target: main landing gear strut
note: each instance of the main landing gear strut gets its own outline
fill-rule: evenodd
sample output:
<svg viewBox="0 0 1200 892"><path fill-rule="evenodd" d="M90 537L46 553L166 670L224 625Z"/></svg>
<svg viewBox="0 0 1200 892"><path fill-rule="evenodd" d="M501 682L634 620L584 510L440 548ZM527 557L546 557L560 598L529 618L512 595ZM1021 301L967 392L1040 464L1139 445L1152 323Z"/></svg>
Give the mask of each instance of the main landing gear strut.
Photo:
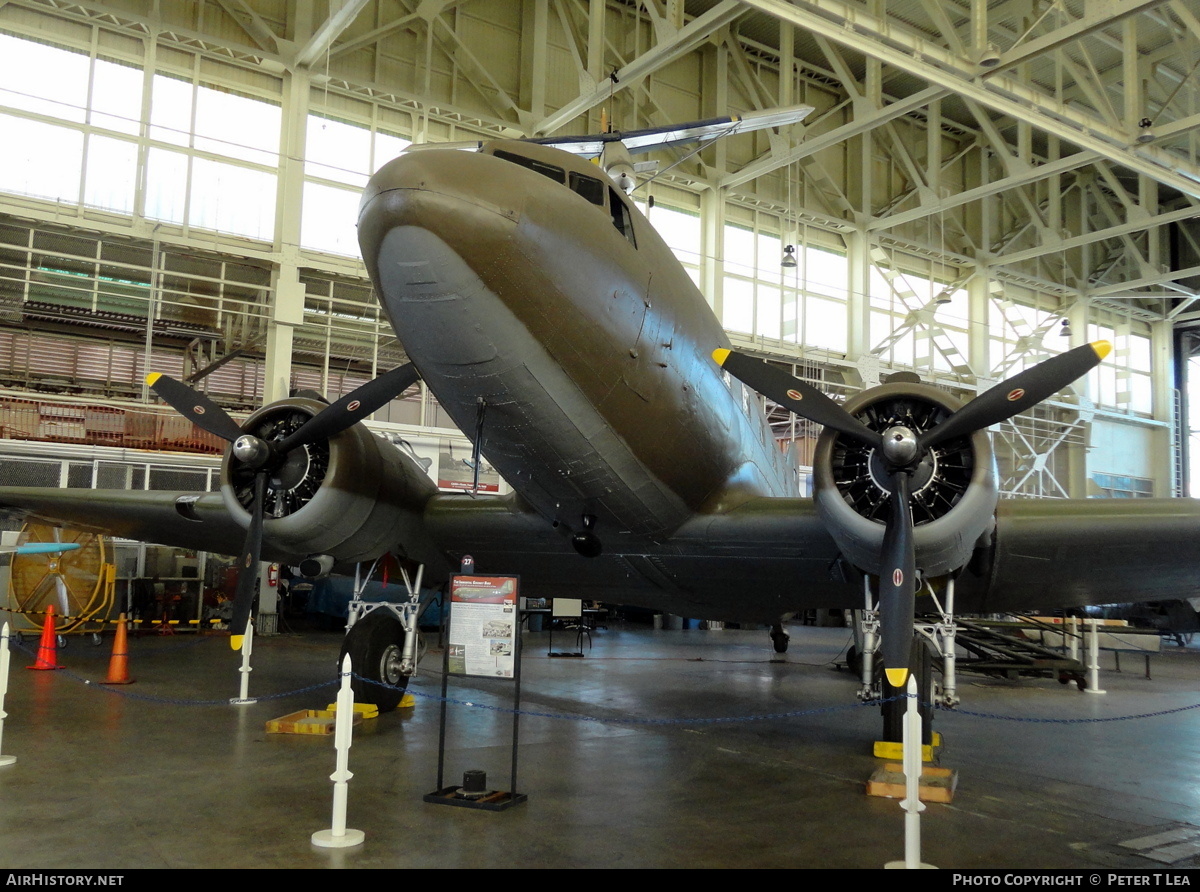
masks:
<svg viewBox="0 0 1200 892"><path fill-rule="evenodd" d="M420 607L420 589L424 566L419 564L414 581L405 566L400 568L409 599L402 602L366 602L361 599L362 590L376 568L373 564L364 581L357 572L354 597L349 604L347 630L339 658L339 672L342 658L350 654L353 674L352 684L356 702L373 703L383 712L394 710L403 698L409 679L415 672L420 656L418 652L419 638L417 623Z"/></svg>
<svg viewBox="0 0 1200 892"><path fill-rule="evenodd" d="M941 601L928 580L923 580L923 586L936 605L938 618L936 622L915 622L914 639L910 665L916 672L921 700L925 725L928 730L930 708L934 703L951 709L958 704L956 673L955 638L957 629L954 619L954 578L947 577ZM884 699L884 740L898 741L905 704L903 699L892 700L902 692L895 691L885 684L879 658L880 636L880 621L877 603L872 593L870 577L864 577L864 609L856 612L855 643L847 654L848 667L861 678L857 697L864 702ZM941 661L942 681L940 687L934 683L933 661L935 657Z"/></svg>

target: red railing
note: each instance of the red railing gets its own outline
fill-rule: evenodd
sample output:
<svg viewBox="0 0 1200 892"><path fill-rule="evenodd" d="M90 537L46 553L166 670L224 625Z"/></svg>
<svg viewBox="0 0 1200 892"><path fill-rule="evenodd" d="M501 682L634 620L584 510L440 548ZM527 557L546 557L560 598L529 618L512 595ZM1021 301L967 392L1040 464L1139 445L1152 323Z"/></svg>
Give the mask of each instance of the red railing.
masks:
<svg viewBox="0 0 1200 892"><path fill-rule="evenodd" d="M201 430L169 408L108 406L18 398L0 398L0 439L11 439L75 443L115 447L220 454L226 445L220 438Z"/></svg>

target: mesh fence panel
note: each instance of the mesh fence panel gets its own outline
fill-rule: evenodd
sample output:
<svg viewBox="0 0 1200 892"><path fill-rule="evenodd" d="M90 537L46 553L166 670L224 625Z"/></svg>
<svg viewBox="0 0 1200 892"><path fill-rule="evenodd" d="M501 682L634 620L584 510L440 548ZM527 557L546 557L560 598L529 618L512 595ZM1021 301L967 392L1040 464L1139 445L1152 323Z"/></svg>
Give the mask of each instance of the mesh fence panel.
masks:
<svg viewBox="0 0 1200 892"><path fill-rule="evenodd" d="M49 461L0 459L0 486L25 486L58 487L61 470L61 461Z"/></svg>

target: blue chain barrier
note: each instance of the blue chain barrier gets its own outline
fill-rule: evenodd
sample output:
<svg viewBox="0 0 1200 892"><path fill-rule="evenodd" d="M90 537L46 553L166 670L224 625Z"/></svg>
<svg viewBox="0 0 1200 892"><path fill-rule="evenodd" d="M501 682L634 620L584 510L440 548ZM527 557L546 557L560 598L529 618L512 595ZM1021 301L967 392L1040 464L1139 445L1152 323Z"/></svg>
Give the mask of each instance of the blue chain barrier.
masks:
<svg viewBox="0 0 1200 892"><path fill-rule="evenodd" d="M1150 719L1200 709L1200 703L1150 712L1104 717L1076 718L1038 718L982 712L933 704L908 694L860 702L798 710L753 715L700 718L636 718L591 716L571 713L549 712L492 705L458 697L446 697L387 684L353 673L350 677L362 683L396 693L408 693L427 701L522 716L619 725L689 725L726 724L780 720L877 707L912 697L924 707L947 713L982 719L1039 724L1079 725ZM100 688L106 693L140 701L194 707L227 706L233 698L199 700L148 695L104 684L86 678L63 667L58 667L63 676L90 687ZM280 700L338 685L343 675L339 674L331 680L287 691L252 697L257 701ZM17 649L35 657L35 650L10 639L10 649Z"/></svg>

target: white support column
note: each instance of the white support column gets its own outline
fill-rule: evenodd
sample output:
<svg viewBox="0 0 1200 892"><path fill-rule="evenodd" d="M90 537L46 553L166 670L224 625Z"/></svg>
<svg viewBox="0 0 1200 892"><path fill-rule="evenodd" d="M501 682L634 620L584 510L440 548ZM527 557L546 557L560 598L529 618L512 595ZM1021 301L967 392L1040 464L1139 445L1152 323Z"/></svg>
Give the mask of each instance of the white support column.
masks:
<svg viewBox="0 0 1200 892"><path fill-rule="evenodd" d="M989 267L979 266L966 285L968 304L968 362L977 375L985 375L991 370L989 327L990 299L992 284L989 275Z"/></svg>
<svg viewBox="0 0 1200 892"><path fill-rule="evenodd" d="M869 352L871 347L870 338L869 253L867 249L867 236L862 229L845 235L849 275L847 311L849 316L848 337L848 359L855 360Z"/></svg>
<svg viewBox="0 0 1200 892"><path fill-rule="evenodd" d="M1173 334L1172 321L1164 320L1151 324L1151 371L1152 410L1154 419L1167 422L1167 426L1155 432L1150 471L1155 482L1155 497L1166 497L1186 494L1186 481L1182 481L1185 493L1173 493L1175 475L1174 450L1187 448L1187 443L1179 440L1178 421L1175 417Z"/></svg>
<svg viewBox="0 0 1200 892"><path fill-rule="evenodd" d="M723 257L724 191L718 188L706 190L701 196L701 227L702 259L700 268L701 290L719 320L723 318L723 280L724 268Z"/></svg>
<svg viewBox="0 0 1200 892"><path fill-rule="evenodd" d="M263 401L270 402L284 398L289 394L293 335L293 327L303 324L305 289L299 278L299 255L304 175L304 159L310 83L307 69L296 69L285 75L281 124L280 157L275 235L275 247L279 260L273 279L270 310L268 316Z"/></svg>

